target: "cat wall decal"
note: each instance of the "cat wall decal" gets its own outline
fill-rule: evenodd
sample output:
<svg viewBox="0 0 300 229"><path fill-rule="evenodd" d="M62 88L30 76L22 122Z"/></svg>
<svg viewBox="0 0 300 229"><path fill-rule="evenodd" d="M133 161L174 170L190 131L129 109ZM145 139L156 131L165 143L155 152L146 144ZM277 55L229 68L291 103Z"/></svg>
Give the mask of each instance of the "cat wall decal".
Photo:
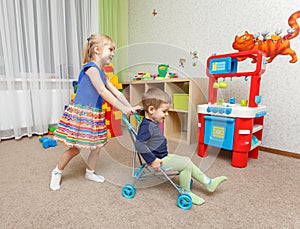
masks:
<svg viewBox="0 0 300 229"><path fill-rule="evenodd" d="M289 16L288 23L291 28L287 30L287 34L281 37L282 30L278 30L273 34L269 37L269 32L265 32L256 34L251 34L246 31L243 35L240 36L236 35L235 39L232 45L233 49L235 49L239 51L258 50L262 51L266 55L268 63L271 63L277 55L290 55L292 59L288 62L293 63L297 62L298 58L296 52L290 48L290 40L298 36L299 32L299 26L296 20L300 17L300 11L298 11ZM243 58L238 60L241 61L247 58ZM260 35L262 35L262 39L260 39ZM252 62L256 62L254 58Z"/></svg>

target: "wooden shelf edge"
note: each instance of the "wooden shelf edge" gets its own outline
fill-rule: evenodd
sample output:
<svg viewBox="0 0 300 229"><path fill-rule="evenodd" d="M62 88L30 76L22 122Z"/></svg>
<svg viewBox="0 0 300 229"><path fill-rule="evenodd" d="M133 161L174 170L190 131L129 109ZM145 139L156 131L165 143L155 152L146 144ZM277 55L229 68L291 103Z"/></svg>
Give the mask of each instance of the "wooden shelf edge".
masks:
<svg viewBox="0 0 300 229"><path fill-rule="evenodd" d="M291 157L295 158L300 159L300 154L293 152L285 151L272 148L261 146L259 146L259 150L262 151L266 152L280 155L284 156Z"/></svg>
<svg viewBox="0 0 300 229"><path fill-rule="evenodd" d="M188 113L188 110L182 110L170 108L169 111L171 112L184 113Z"/></svg>

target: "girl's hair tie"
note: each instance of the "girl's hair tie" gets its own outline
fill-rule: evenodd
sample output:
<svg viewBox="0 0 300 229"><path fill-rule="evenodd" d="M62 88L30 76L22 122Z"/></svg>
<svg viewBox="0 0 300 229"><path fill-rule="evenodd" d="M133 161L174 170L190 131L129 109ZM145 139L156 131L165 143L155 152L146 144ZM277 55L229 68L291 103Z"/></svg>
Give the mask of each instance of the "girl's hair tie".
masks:
<svg viewBox="0 0 300 229"><path fill-rule="evenodd" d="M88 43L89 42L91 38L89 36L87 39Z"/></svg>

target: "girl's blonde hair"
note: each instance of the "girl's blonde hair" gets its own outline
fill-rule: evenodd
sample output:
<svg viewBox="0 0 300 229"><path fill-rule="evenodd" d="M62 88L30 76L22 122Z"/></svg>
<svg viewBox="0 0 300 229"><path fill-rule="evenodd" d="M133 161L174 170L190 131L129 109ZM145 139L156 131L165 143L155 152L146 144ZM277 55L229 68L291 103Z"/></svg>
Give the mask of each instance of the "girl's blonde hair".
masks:
<svg viewBox="0 0 300 229"><path fill-rule="evenodd" d="M82 65L86 64L88 62L95 60L95 53L94 49L97 45L100 49L102 53L103 50L103 47L106 45L112 45L114 49L115 48L115 44L113 40L109 36L102 34L91 34L87 39L85 43L84 44L82 54Z"/></svg>
<svg viewBox="0 0 300 229"><path fill-rule="evenodd" d="M146 111L148 110L149 106L153 106L156 110L157 109L162 105L160 104L166 103L170 104L172 103L171 98L167 93L162 90L158 88L151 88L146 91L142 98L142 103L145 110Z"/></svg>

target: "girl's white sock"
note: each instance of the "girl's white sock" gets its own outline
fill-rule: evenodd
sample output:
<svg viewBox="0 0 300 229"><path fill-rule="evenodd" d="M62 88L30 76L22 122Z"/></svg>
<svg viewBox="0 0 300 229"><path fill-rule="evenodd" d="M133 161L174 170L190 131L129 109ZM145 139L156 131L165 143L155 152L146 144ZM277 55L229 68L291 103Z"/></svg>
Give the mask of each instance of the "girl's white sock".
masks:
<svg viewBox="0 0 300 229"><path fill-rule="evenodd" d="M93 170L89 170L87 167L86 169L86 173L90 173L89 174L96 172Z"/></svg>
<svg viewBox="0 0 300 229"><path fill-rule="evenodd" d="M60 185L62 173L63 171L57 168L59 167L57 165L55 169L54 168L51 175L50 188L52 190L58 190L60 189Z"/></svg>
<svg viewBox="0 0 300 229"><path fill-rule="evenodd" d="M94 170L90 170L86 168L86 171L85 178L88 180L101 183L105 181L105 178L104 177L100 175L96 175L94 172Z"/></svg>
<svg viewBox="0 0 300 229"><path fill-rule="evenodd" d="M57 165L54 170L59 173L62 173L64 171L59 169L58 170L58 165Z"/></svg>

